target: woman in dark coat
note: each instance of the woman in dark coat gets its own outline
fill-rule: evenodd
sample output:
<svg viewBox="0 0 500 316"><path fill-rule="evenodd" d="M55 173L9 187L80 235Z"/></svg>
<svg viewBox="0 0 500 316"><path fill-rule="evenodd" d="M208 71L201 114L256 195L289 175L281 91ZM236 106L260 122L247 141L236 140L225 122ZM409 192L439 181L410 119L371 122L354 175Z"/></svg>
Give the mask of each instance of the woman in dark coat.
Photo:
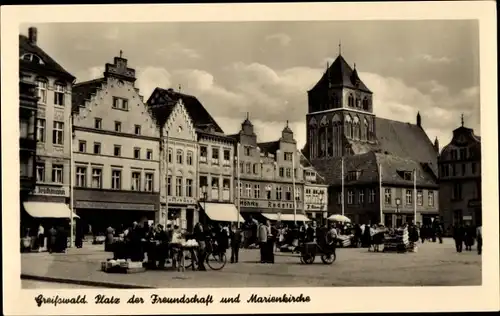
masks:
<svg viewBox="0 0 500 316"><path fill-rule="evenodd" d="M363 234L362 247L369 248L371 247L371 236L370 227L367 223L365 226Z"/></svg>
<svg viewBox="0 0 500 316"><path fill-rule="evenodd" d="M468 225L465 228L465 238L464 242L466 247L466 251L471 251L474 243L475 236L475 232L472 226Z"/></svg>

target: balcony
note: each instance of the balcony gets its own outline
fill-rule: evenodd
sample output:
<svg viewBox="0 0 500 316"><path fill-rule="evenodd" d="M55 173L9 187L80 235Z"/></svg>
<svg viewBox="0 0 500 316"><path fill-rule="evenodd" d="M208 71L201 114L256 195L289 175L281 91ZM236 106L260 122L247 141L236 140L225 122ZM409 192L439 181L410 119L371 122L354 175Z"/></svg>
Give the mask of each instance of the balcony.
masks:
<svg viewBox="0 0 500 316"><path fill-rule="evenodd" d="M35 152L37 147L37 142L34 138L30 137L20 137L20 150L23 151Z"/></svg>
<svg viewBox="0 0 500 316"><path fill-rule="evenodd" d="M36 111L37 109L37 104L38 98L36 95L36 85L33 83L28 82L24 81L20 81L19 84L19 88L20 94L19 98L20 104L20 108L22 108L31 111Z"/></svg>

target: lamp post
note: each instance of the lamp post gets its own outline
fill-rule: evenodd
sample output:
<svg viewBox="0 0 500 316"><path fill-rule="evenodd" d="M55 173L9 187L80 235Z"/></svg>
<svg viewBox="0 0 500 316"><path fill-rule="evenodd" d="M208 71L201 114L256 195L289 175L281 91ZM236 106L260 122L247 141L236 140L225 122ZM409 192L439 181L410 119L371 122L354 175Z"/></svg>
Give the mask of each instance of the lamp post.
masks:
<svg viewBox="0 0 500 316"><path fill-rule="evenodd" d="M208 193L207 192L207 187L205 184L201 189L202 192L203 206L205 214L203 218L203 223L205 227L206 224L206 216L207 218L206 209L206 202Z"/></svg>
<svg viewBox="0 0 500 316"><path fill-rule="evenodd" d="M397 221L400 217L399 210L400 203L401 205L401 200L400 198L396 198L395 203L396 201L396 213Z"/></svg>

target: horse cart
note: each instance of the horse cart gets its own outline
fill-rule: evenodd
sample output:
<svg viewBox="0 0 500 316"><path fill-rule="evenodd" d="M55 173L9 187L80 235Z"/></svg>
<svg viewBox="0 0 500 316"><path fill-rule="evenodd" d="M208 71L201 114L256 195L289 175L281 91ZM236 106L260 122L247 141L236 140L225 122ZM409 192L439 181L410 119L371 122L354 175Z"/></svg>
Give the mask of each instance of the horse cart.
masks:
<svg viewBox="0 0 500 316"><path fill-rule="evenodd" d="M332 264L336 259L336 250L335 244L327 245L329 244L321 245L315 242L307 242L300 246L300 259L301 263L310 264L314 263L316 256L320 256L323 264Z"/></svg>

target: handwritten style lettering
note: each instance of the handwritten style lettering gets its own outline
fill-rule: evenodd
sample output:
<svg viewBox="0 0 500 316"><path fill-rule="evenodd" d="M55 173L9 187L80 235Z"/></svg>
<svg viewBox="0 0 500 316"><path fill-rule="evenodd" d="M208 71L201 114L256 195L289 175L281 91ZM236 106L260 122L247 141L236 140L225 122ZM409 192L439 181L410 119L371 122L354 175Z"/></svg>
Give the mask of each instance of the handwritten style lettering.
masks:
<svg viewBox="0 0 500 316"><path fill-rule="evenodd" d="M120 298L112 296L110 297L106 297L108 296L100 294L96 296L95 297L95 304L120 304Z"/></svg>
<svg viewBox="0 0 500 316"><path fill-rule="evenodd" d="M305 295L301 294L298 296L283 294L283 296L274 296L270 295L267 297L263 296L259 296L256 294L252 294L250 298L247 301L247 303L307 303L311 300L309 296L303 296Z"/></svg>
<svg viewBox="0 0 500 316"><path fill-rule="evenodd" d="M198 297L197 293L195 295L191 297L187 297L185 294L181 297L160 297L160 296L156 294L152 294L151 297L151 303L154 304L204 304L208 306L209 304L213 303L213 296L209 294L205 297Z"/></svg>
<svg viewBox="0 0 500 316"><path fill-rule="evenodd" d="M56 306L59 304L87 304L86 295L81 296L81 295L76 296L78 297L61 297L57 295L53 297L45 297L41 294L35 297L35 299L36 303L39 308L43 304L54 304L52 305Z"/></svg>
<svg viewBox="0 0 500 316"><path fill-rule="evenodd" d="M240 300L240 294L239 294L235 297L225 297L221 298L220 303L238 303L242 302Z"/></svg>
<svg viewBox="0 0 500 316"><path fill-rule="evenodd" d="M134 295L126 302L129 304L142 304L144 303L144 299L141 297L137 297Z"/></svg>

